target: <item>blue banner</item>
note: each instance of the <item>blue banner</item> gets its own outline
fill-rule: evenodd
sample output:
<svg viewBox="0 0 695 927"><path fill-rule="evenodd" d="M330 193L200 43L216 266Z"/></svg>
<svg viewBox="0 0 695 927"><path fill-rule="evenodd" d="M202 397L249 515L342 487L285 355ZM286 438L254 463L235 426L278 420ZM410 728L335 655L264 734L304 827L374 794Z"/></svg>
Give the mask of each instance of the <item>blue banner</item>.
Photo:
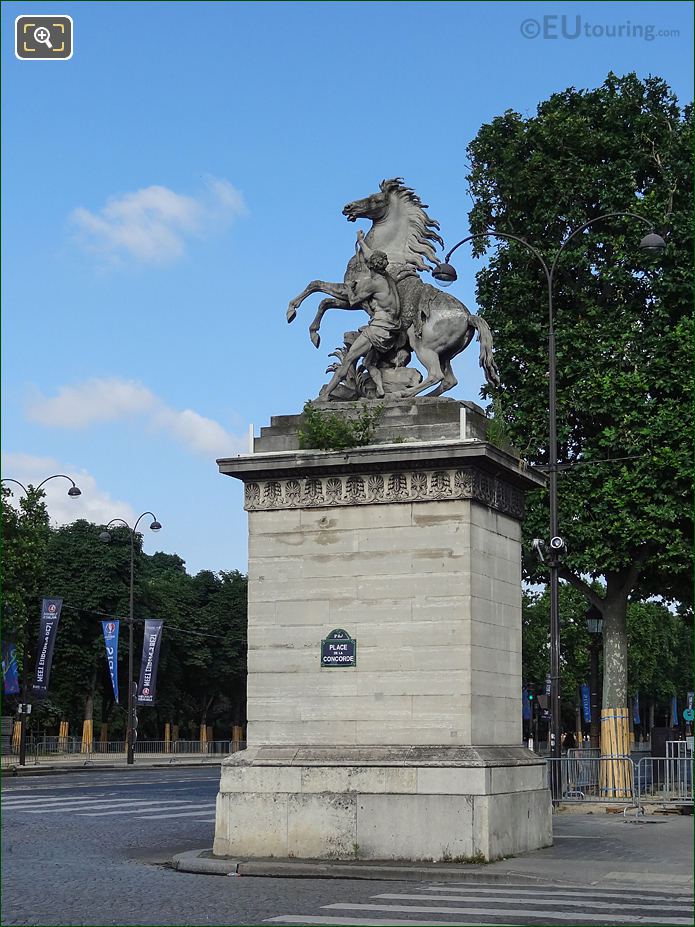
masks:
<svg viewBox="0 0 695 927"><path fill-rule="evenodd" d="M140 676L136 696L137 706L154 705L155 701L157 674L163 624L162 620L145 619L143 649L142 655Z"/></svg>
<svg viewBox="0 0 695 927"><path fill-rule="evenodd" d="M62 598L58 597L43 598L42 603L38 645L35 663L35 677L32 686L32 691L36 698L46 697L48 692L50 674L54 649L62 606Z"/></svg>
<svg viewBox="0 0 695 927"><path fill-rule="evenodd" d="M18 672L16 648L14 642L2 642L2 665L4 692L5 695L19 694L19 687Z"/></svg>
<svg viewBox="0 0 695 927"><path fill-rule="evenodd" d="M640 725L641 723L639 705L639 692L633 696L633 725Z"/></svg>
<svg viewBox="0 0 695 927"><path fill-rule="evenodd" d="M591 723L591 701L590 688L588 684L584 683L581 686L581 699L584 723L589 724Z"/></svg>
<svg viewBox="0 0 695 927"><path fill-rule="evenodd" d="M532 720L532 716L531 703L528 696L528 692L525 686L522 690L522 716L523 720L527 721Z"/></svg>
<svg viewBox="0 0 695 927"><path fill-rule="evenodd" d="M108 666L114 694L115 702L119 703L118 680L118 662L117 664L118 650L119 620L113 621L102 621L102 625Z"/></svg>
<svg viewBox="0 0 695 927"><path fill-rule="evenodd" d="M673 695L671 705L671 726L675 727L679 726L679 722L677 701L677 697Z"/></svg>

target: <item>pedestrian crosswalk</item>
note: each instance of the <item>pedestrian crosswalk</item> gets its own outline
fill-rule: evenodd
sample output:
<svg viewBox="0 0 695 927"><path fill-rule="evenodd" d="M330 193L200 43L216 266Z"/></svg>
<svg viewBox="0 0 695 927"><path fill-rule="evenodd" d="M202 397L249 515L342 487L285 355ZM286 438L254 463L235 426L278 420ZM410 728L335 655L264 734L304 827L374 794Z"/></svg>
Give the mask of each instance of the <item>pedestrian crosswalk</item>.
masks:
<svg viewBox="0 0 695 927"><path fill-rule="evenodd" d="M368 902L337 900L320 908L320 913L282 915L266 919L265 923L313 925L351 925L355 927L436 927L502 925L559 925L577 927L619 927L623 925L693 925L693 897L684 891L618 887L537 885L490 882L458 882L460 883L419 884L373 895Z"/></svg>
<svg viewBox="0 0 695 927"><path fill-rule="evenodd" d="M48 816L70 814L92 818L103 818L124 815L135 815L144 820L171 820L179 818L193 818L201 822L213 823L215 819L215 798L204 801L180 799L156 799L132 798L121 795L115 798L112 794L90 795L63 795L59 797L18 794L13 792L2 799L2 813L17 812L21 814Z"/></svg>

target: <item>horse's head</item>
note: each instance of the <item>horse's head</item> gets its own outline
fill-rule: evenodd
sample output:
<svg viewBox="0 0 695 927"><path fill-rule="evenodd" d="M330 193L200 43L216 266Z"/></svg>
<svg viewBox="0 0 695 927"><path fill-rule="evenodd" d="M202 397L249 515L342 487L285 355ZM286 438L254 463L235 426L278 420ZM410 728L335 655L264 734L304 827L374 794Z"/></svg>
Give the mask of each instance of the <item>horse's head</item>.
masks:
<svg viewBox="0 0 695 927"><path fill-rule="evenodd" d="M353 222L360 218L369 219L373 221L377 221L384 218L388 210L388 195L384 188L383 182L378 193L374 193L365 198L353 201L345 205L341 213L347 217L348 221Z"/></svg>
<svg viewBox="0 0 695 927"><path fill-rule="evenodd" d="M429 269L427 263L437 264L435 248L436 243L443 247L443 242L437 231L440 225L426 214L427 207L413 190L405 185L401 177L383 180L379 186L379 191L363 199L352 201L343 208L342 213L352 223L358 219L370 219L374 224L366 237L372 248L383 250L388 254L391 263L411 263L421 270Z"/></svg>

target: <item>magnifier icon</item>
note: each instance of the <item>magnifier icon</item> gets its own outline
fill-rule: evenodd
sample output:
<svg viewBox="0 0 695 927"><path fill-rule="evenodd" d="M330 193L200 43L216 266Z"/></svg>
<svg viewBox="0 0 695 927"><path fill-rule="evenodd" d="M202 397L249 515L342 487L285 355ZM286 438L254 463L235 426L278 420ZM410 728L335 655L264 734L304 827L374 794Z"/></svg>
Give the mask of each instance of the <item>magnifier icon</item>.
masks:
<svg viewBox="0 0 695 927"><path fill-rule="evenodd" d="M43 26L40 26L35 29L33 34L34 40L38 43L45 44L49 49L53 48L50 38L50 33L49 29Z"/></svg>

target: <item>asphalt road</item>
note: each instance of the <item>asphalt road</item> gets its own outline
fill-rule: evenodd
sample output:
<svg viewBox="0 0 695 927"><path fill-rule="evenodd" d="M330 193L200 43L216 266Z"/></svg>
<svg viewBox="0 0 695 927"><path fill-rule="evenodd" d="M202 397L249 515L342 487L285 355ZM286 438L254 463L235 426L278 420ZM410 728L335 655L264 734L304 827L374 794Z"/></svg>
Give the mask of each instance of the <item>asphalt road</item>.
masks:
<svg viewBox="0 0 695 927"><path fill-rule="evenodd" d="M165 864L174 853L211 846L219 769L197 768L102 771L6 780L2 791L2 925L154 925L365 924L397 925L558 924L569 925L692 924L692 906L683 889L657 885L579 888L463 882L452 884L303 879L239 878L186 874L168 869ZM583 854L590 842L585 831L573 842ZM569 839L578 825L568 819L559 823Z"/></svg>

